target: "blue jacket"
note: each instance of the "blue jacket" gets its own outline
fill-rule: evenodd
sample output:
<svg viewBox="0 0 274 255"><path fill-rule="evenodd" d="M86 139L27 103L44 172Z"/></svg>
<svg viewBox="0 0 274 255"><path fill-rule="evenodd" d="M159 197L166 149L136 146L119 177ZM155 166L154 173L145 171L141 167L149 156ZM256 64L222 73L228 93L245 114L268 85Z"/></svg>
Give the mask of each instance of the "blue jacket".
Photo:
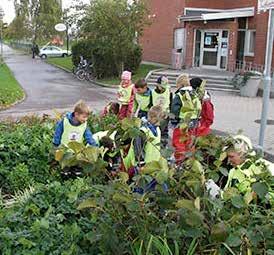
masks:
<svg viewBox="0 0 274 255"><path fill-rule="evenodd" d="M62 135L64 131L64 121L63 119L57 123L53 140L53 144L58 147L61 143ZM89 128L87 127L84 134L84 139L87 144L93 146L97 146L96 141L95 141ZM75 126L80 125L79 123L75 123L73 119L74 115L74 113L67 113L66 116L68 119L70 123L70 124Z"/></svg>

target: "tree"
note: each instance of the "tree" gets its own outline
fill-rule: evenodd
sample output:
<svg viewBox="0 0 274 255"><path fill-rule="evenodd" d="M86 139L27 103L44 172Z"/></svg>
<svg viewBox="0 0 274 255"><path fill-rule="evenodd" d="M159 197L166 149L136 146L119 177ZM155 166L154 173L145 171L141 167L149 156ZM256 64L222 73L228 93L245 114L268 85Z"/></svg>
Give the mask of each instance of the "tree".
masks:
<svg viewBox="0 0 274 255"><path fill-rule="evenodd" d="M26 39L34 41L32 42L41 41L39 42L50 40L56 33L54 26L58 23L62 21L62 10L59 1L55 0L14 0L14 3L16 16L10 25L8 30L8 34L10 38L17 39Z"/></svg>
<svg viewBox="0 0 274 255"><path fill-rule="evenodd" d="M118 75L123 68L127 57L136 45L137 41L137 36L142 34L144 26L147 25L148 10L145 3L145 0L135 0L130 3L126 0L93 0L88 8L85 16L82 21L81 33L83 37L87 38L96 45L100 46L102 51L106 52L110 55L113 62L113 67L116 71Z"/></svg>

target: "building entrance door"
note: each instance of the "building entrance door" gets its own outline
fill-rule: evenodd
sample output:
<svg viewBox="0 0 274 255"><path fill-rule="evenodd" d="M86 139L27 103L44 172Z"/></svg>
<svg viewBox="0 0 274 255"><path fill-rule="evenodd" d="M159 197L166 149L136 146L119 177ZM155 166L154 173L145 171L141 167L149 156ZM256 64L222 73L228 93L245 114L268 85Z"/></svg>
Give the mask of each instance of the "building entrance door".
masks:
<svg viewBox="0 0 274 255"><path fill-rule="evenodd" d="M201 57L201 66L207 68L219 69L220 68L221 44L222 31L215 30L217 31L209 30L204 30L203 32L202 30Z"/></svg>

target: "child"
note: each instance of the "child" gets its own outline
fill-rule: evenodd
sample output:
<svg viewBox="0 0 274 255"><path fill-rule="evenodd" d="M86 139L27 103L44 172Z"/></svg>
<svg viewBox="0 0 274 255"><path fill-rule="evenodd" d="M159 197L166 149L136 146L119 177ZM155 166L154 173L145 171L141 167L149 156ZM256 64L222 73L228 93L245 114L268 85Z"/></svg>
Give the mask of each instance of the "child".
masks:
<svg viewBox="0 0 274 255"><path fill-rule="evenodd" d="M168 139L168 133L169 115L171 106L172 98L172 93L170 92L170 88L168 82L168 78L165 76L160 76L157 80L156 84L156 88L153 90L152 95L152 102L153 106L155 106L160 105L162 108L165 115L165 117L161 123L160 127L161 129L162 136L162 140L161 145L162 143L163 148L166 147Z"/></svg>
<svg viewBox="0 0 274 255"><path fill-rule="evenodd" d="M175 150L174 156L178 165L183 161L185 157L185 153L191 151L193 147L192 141L191 137L196 128L197 128L201 109L201 104L200 100L198 96L195 92L190 85L189 78L188 74L183 74L178 77L176 83L177 91L175 92L175 96L172 103L171 112L173 115L171 122L175 128L173 134L172 143Z"/></svg>
<svg viewBox="0 0 274 255"><path fill-rule="evenodd" d="M113 115L117 115L115 116L119 115L120 107L119 103L114 102L110 102L104 109L101 115L103 116L101 117L104 117L110 114Z"/></svg>
<svg viewBox="0 0 274 255"><path fill-rule="evenodd" d="M53 143L55 147L59 147L61 145L67 146L70 142L75 141L80 143L84 143L91 146L97 146L95 141L90 130L87 126L87 120L90 114L90 110L88 106L83 101L79 101L75 106L73 113L67 113L65 117L60 121L57 124L55 132L54 137Z"/></svg>
<svg viewBox="0 0 274 255"><path fill-rule="evenodd" d="M190 80L190 83L192 87L197 93L201 95L200 97L202 101L202 105L201 116L199 123L199 125L196 131L196 135L199 136L205 136L211 133L211 131L210 127L213 123L214 117L214 107L211 101L211 97L209 93L203 87L203 80L199 78L194 78Z"/></svg>
<svg viewBox="0 0 274 255"><path fill-rule="evenodd" d="M127 171L131 177L138 172L138 170L142 167L147 163L154 161L158 161L160 159L161 155L160 149L161 133L159 126L162 119L162 108L159 106L153 106L148 113L148 120L142 124L141 130L143 134L134 139L129 139L123 142L122 147L121 153L122 159L122 170Z"/></svg>
<svg viewBox="0 0 274 255"><path fill-rule="evenodd" d="M139 79L135 85L136 92L135 96L134 105L134 112L135 116L140 118L147 117L148 112L152 105L152 93L150 89L148 88L147 83L144 79Z"/></svg>
<svg viewBox="0 0 274 255"><path fill-rule="evenodd" d="M121 83L119 87L118 94L118 100L121 105L121 107L119 113L119 119L122 119L133 116L132 115L133 106L134 98L134 86L131 81L131 72L127 71L124 71L122 74L121 79L122 79Z"/></svg>

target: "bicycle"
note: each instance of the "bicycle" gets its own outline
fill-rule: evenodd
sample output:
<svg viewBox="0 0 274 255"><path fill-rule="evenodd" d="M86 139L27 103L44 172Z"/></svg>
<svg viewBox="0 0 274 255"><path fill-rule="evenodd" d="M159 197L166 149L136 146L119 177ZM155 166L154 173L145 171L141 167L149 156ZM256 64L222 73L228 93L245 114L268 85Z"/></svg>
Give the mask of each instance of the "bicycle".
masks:
<svg viewBox="0 0 274 255"><path fill-rule="evenodd" d="M79 69L76 73L76 77L81 81L85 80L85 79L89 81L93 81L95 78L93 70L93 64L90 62L88 62L86 66Z"/></svg>

